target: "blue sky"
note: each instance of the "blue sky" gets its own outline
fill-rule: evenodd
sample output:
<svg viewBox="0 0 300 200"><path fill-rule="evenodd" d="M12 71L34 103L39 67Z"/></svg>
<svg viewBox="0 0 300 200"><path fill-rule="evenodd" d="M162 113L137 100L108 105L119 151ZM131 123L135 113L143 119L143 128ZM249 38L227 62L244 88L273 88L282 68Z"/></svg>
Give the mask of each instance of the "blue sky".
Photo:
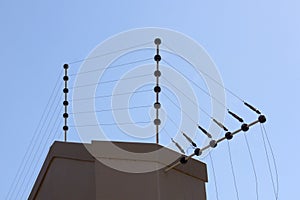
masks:
<svg viewBox="0 0 300 200"><path fill-rule="evenodd" d="M1 35L0 40L1 76L0 80L1 102L1 134L2 144L0 148L1 159L0 174L0 199L4 199L9 190L38 124L59 74L63 63L83 59L98 44L110 36L129 29L145 27L162 27L179 31L193 38L205 48L216 64L222 76L225 86L261 109L268 116L267 128L277 161L280 186L279 199L294 199L297 194L297 179L300 179L298 148L299 134L298 117L300 95L298 89L300 81L300 39L299 2L295 0L278 1L242 1L232 0L224 2L212 1L160 1L156 0L150 1L77 1L30 1L0 1L0 9ZM222 165L229 160L222 155L227 152L225 143L213 152L220 199L229 199L234 191L228 167L223 170ZM241 169L236 169L242 199L253 199L254 189L251 169L246 168L245 172ZM254 159L259 169L266 169L267 165L259 136L258 126L248 138L254 150ZM265 170L260 170L260 194L266 193L268 199L272 199L273 195L268 176L263 177ZM233 154L233 159L237 162L249 163L245 149L236 149ZM51 137L45 145L46 149L38 159L40 163L33 167L31 179L36 175L51 141ZM243 137L239 136L231 144L232 149L245 148ZM216 199L214 191L213 179L210 174L211 181L208 185L208 199ZM30 189L30 185L21 187L24 198ZM228 95L228 107L235 106L235 101ZM62 134L55 139L63 139ZM244 157L236 152L245 153Z"/></svg>

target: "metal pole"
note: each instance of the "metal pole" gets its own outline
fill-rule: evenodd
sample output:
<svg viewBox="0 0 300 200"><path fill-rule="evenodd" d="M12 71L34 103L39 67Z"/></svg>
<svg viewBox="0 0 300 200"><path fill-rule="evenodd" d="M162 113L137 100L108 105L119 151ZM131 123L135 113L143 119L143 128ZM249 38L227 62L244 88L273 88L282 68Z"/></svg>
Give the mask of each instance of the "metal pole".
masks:
<svg viewBox="0 0 300 200"><path fill-rule="evenodd" d="M181 162L179 161L170 166L165 169L165 172L167 172L177 166L181 164ZM254 125L258 123L259 122L264 123L259 120L256 120L251 123L246 125L245 123L245 125L249 128ZM243 129L241 128L231 133L231 137L232 136L242 131ZM191 158L197 154L193 153L192 154L186 157L185 158L186 162L187 161ZM216 145L217 144L221 142L227 138L225 136L216 141ZM207 149L211 147L210 143L209 145L206 146L201 149L202 152Z"/></svg>
<svg viewBox="0 0 300 200"><path fill-rule="evenodd" d="M156 118L154 119L154 123L156 127L156 142L158 145L159 141L159 126L161 123L161 121L159 117L159 110L161 107L161 105L159 101L159 93L161 92L161 88L159 85L159 78L161 75L161 73L159 69L159 63L161 59L161 57L159 54L159 45L161 44L161 40L158 38L157 37L154 41L154 42L156 46L156 56L155 54L154 59L156 62L156 72L155 70L154 75L156 78L156 86L154 87L154 91L156 94L156 102L154 103L154 107L156 110Z"/></svg>
<svg viewBox="0 0 300 200"><path fill-rule="evenodd" d="M69 93L68 86L68 81L69 79L67 71L69 66L67 65L69 64L65 64L63 65L64 71L65 73L63 78L65 85L65 86L63 90L64 94L64 98L65 97L63 102L64 108L64 115L63 113L64 120L64 124L63 128L64 132L64 142L68 141L67 140L67 134L68 128L67 124L68 114L68 109L67 109L69 104L68 99L68 91Z"/></svg>

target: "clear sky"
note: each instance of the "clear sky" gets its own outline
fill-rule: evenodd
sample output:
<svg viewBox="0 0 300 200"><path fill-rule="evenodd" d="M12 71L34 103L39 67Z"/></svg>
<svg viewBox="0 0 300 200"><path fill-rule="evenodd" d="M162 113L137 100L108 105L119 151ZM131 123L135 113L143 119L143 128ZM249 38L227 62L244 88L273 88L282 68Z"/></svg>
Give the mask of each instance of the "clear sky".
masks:
<svg viewBox="0 0 300 200"><path fill-rule="evenodd" d="M0 81L1 101L0 126L2 143L0 150L1 163L0 168L0 200L5 198L12 184L16 183L15 176L20 170L20 165L40 120L60 72L63 64L84 58L98 44L110 36L129 29L145 27L162 27L179 31L193 38L204 47L217 65L225 85L237 94L260 108L268 119L266 126L277 162L279 177L279 199L295 199L298 194L298 185L300 162L298 154L299 128L299 104L300 96L298 88L300 81L300 28L300 3L295 0L269 0L261 1L257 0L247 1L230 0L225 2L215 1L145 1L131 0L127 1L115 0L105 2L96 0L78 1L63 0L59 1L8 1L2 0L0 4L0 22L1 26L0 39L1 76ZM240 169L238 163L250 164L243 137L239 136L231 142L233 153L233 160L236 165L236 174L241 200L255 200L255 186L251 167ZM253 151L253 158L258 170L258 180L260 199L274 199L268 168L261 141L259 127L253 129L248 138ZM225 142L213 152L219 199L235 199L235 193L230 169L228 165L228 155ZM16 199L25 199L38 172L49 147L54 139L63 140L62 131L60 135L46 138L47 142L41 145L41 150L32 153L36 160L23 170L25 174L29 170L28 176L23 176L16 187L19 192L15 192ZM205 159L208 165L210 183L208 185L208 200L216 199L212 170L209 159ZM58 112L50 111L54 120L62 115ZM56 133L56 130L48 129L47 133ZM76 136L70 138L76 141ZM230 106L230 96L228 96Z"/></svg>

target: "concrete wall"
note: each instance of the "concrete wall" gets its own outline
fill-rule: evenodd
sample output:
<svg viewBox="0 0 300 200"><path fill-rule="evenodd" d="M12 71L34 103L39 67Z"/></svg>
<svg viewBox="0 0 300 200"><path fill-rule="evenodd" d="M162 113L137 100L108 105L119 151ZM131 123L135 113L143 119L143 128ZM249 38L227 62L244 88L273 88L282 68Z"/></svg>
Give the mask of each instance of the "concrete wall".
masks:
<svg viewBox="0 0 300 200"><path fill-rule="evenodd" d="M148 200L206 200L205 183L207 180L206 165L196 160L191 160L185 165L181 165L166 173L163 168L157 171L145 173L128 173L116 170L109 167L100 162L88 152L83 144L77 143L71 143L55 142L52 146L50 150L40 173L28 199L57 200L65 200L67 199L78 200L82 199L87 200L116 200L120 199L141 200L139 199ZM129 148L136 151L147 150L162 148L161 146L154 144L128 143L117 143L125 149ZM98 145L105 146L106 142L92 142L91 147L97 147ZM180 155L170 150L166 149L166 154L175 154ZM133 160L127 162L138 163L145 161ZM118 158L110 158L115 162L119 162Z"/></svg>
<svg viewBox="0 0 300 200"><path fill-rule="evenodd" d="M40 186L35 199L45 200L68 199L95 199L95 189L94 162L62 158L54 158L49 169L45 175L43 182Z"/></svg>

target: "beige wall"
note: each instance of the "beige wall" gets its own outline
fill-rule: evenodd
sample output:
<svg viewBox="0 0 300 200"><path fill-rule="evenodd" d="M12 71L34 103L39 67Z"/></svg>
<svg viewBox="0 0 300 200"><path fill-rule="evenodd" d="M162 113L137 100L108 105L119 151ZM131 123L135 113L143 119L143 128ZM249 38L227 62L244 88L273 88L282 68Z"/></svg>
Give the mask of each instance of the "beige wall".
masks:
<svg viewBox="0 0 300 200"><path fill-rule="evenodd" d="M95 199L95 189L94 162L83 161L70 159L60 158L54 158L49 169L46 174L42 184L40 186L35 199L45 200L68 199L72 200L79 199Z"/></svg>
<svg viewBox="0 0 300 200"><path fill-rule="evenodd" d="M206 200L205 187L205 183L207 180L206 169L206 165L196 160L191 160L186 165L180 166L166 173L163 169L157 171L145 173L125 173L108 167L97 160L87 152L83 144L75 143L69 143L55 142L52 146L40 173L30 195L29 199L54 200L79 200L83 199L87 200L91 199L106 200L121 200L125 199L136 200L202 200ZM125 146L141 148L144 144L124 143ZM100 141L92 145L101 145ZM134 162L143 162L135 160Z"/></svg>

